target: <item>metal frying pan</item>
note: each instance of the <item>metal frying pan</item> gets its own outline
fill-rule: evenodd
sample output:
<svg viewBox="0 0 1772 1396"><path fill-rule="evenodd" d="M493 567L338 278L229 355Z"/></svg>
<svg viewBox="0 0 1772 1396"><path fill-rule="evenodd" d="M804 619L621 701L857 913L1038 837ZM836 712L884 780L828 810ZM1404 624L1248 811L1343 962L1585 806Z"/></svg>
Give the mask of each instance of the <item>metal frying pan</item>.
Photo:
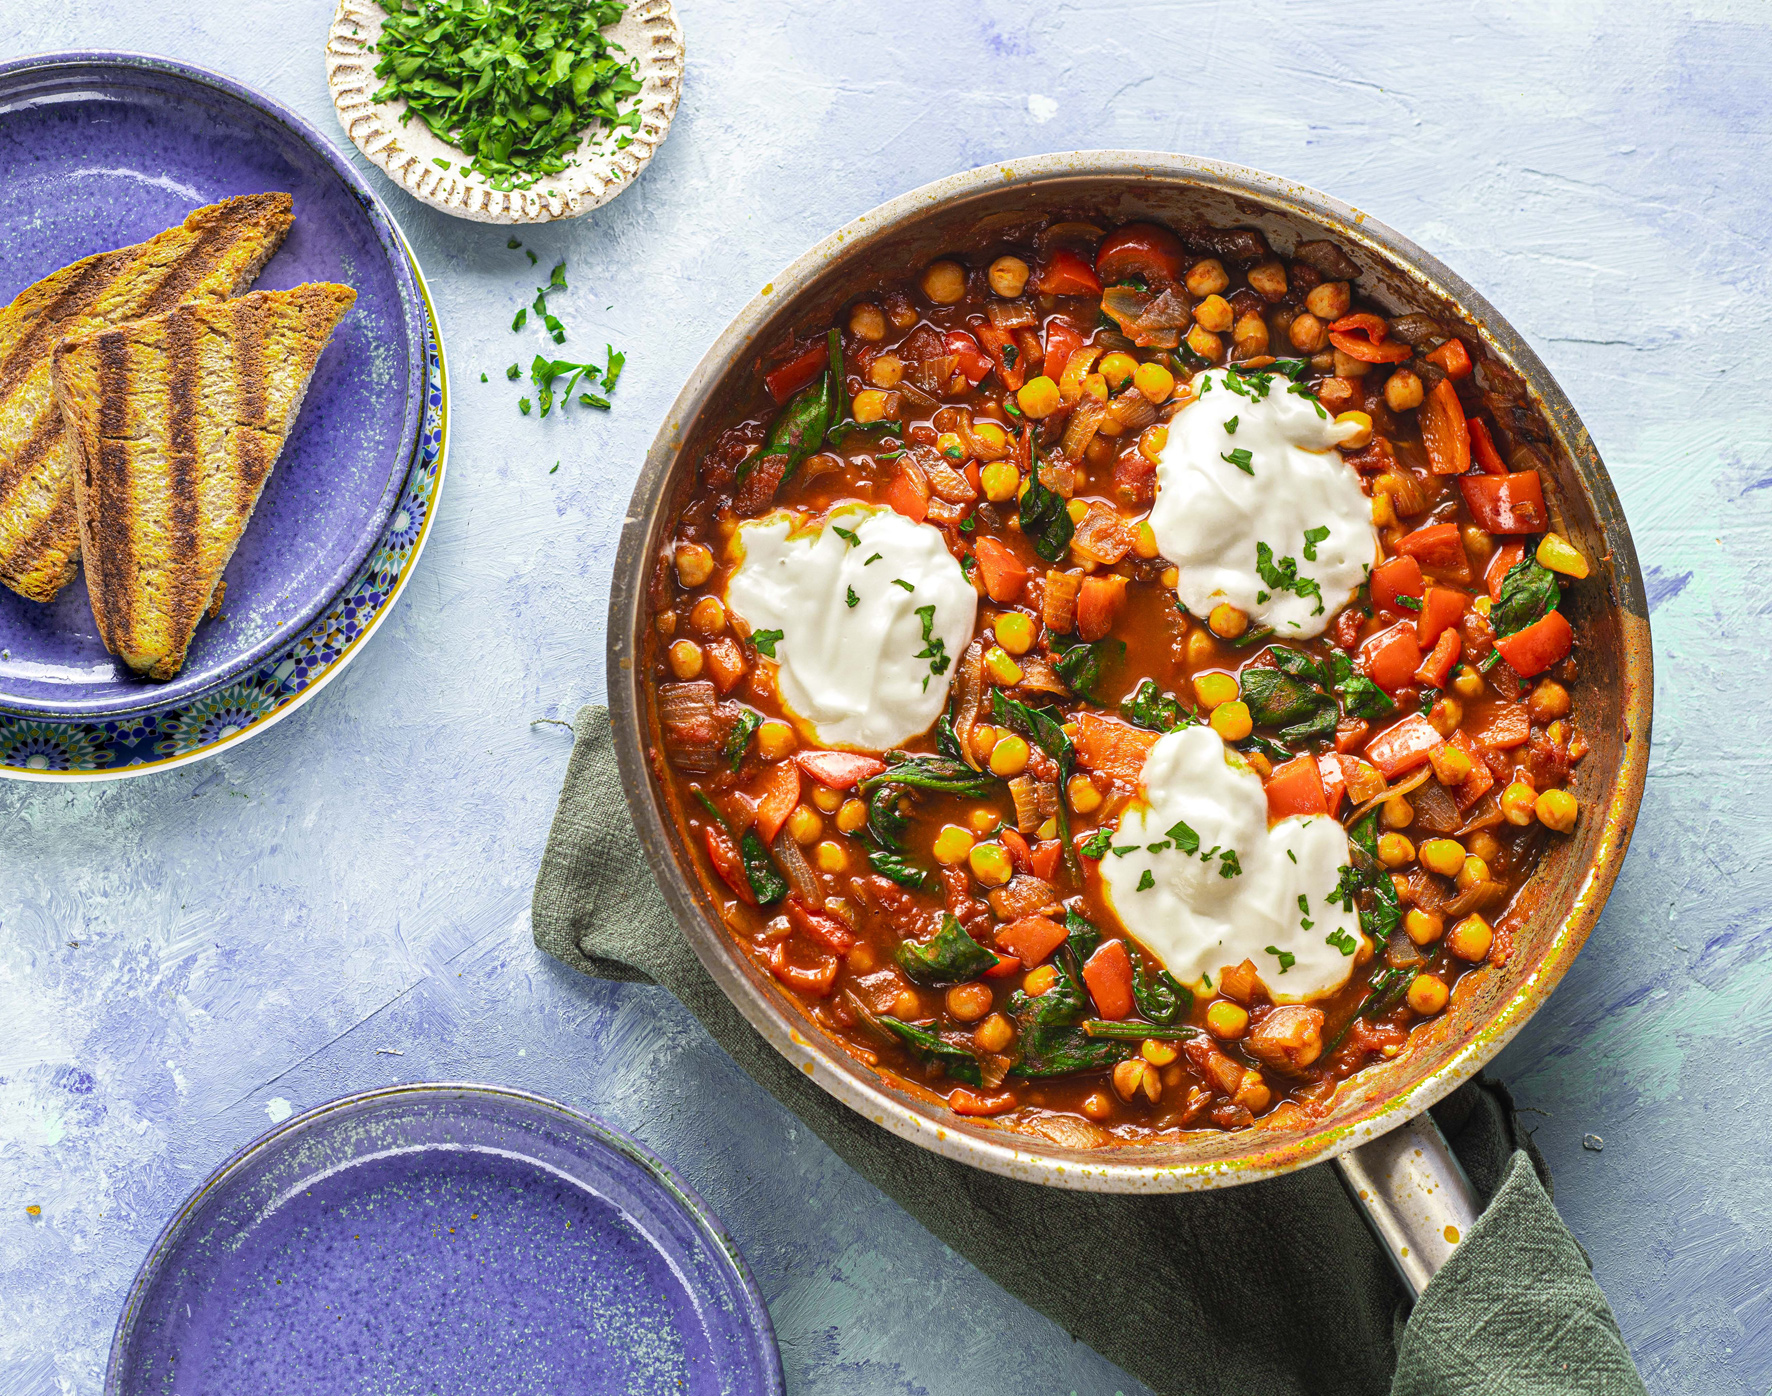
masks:
<svg viewBox="0 0 1772 1396"><path fill-rule="evenodd" d="M629 507L613 579L609 624L609 698L624 787L642 846L696 953L725 993L780 1052L839 1100L921 1147L1010 1177L1062 1187L1105 1192L1178 1192L1244 1183L1333 1159L1411 1288L1419 1293L1476 1217L1476 1201L1426 1109L1476 1072L1516 1034L1569 967L1597 918L1626 851L1648 767L1652 689L1650 634L1642 578L1618 497L1572 405L1519 334L1461 278L1396 232L1325 194L1247 168L1163 153L1104 151L1041 156L961 173L895 198L824 239L751 300L695 368L652 446ZM1568 605L1583 641L1574 715L1592 747L1572 782L1584 812L1572 838L1555 843L1521 895L1527 914L1510 959L1460 981L1448 1012L1417 1029L1406 1052L1344 1081L1324 1116L1285 1105L1241 1133L1197 1132L1177 1142L1078 1150L969 1119L865 1066L812 1024L766 971L736 949L654 778L646 753L657 744L646 606L649 582L705 449L750 394L755 356L787 334L820 330L856 295L891 283L940 254L1016 239L1017 231L1053 213L1106 226L1141 217L1177 226L1258 227L1282 256L1303 241L1330 237L1361 265L1360 289L1393 313L1416 309L1475 331L1486 353L1520 378L1552 464L1546 490L1562 529L1595 562L1593 579L1570 592Z"/></svg>

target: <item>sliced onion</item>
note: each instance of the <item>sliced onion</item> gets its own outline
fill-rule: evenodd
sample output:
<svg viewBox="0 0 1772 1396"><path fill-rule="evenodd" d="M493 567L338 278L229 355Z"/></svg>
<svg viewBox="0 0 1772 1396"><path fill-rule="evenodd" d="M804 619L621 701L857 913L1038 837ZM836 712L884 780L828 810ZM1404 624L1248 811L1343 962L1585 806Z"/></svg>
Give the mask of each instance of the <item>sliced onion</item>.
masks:
<svg viewBox="0 0 1772 1396"><path fill-rule="evenodd" d="M776 861L794 894L814 909L821 909L825 903L822 884L798 844L784 828L778 834L771 848Z"/></svg>
<svg viewBox="0 0 1772 1396"><path fill-rule="evenodd" d="M1104 235L1104 230L1096 225L1080 221L1068 221L1051 225L1036 236L1035 245L1041 256L1048 256L1055 249L1061 247L1092 251Z"/></svg>
<svg viewBox="0 0 1772 1396"><path fill-rule="evenodd" d="M966 647L957 666L955 680L956 714L953 725L956 740L964 760L974 770L982 770L973 748L974 732L982 709L983 681L983 644L976 638Z"/></svg>
<svg viewBox="0 0 1772 1396"><path fill-rule="evenodd" d="M1157 417L1156 407L1137 388L1130 388L1107 404L1107 415L1117 422L1124 432L1139 432L1154 422Z"/></svg>
<svg viewBox="0 0 1772 1396"><path fill-rule="evenodd" d="M1069 697L1070 691L1059 676L1054 666L1039 656L1028 655L1019 660L1022 676L1017 686L1021 688L1062 697Z"/></svg>
<svg viewBox="0 0 1772 1396"><path fill-rule="evenodd" d="M1456 919L1485 910L1505 897L1506 887L1500 882L1486 880L1474 884L1443 905L1439 913L1447 918Z"/></svg>
<svg viewBox="0 0 1772 1396"><path fill-rule="evenodd" d="M1103 292L1100 303L1100 311L1126 330L1130 330L1137 325L1149 306L1157 299L1148 292L1124 285L1109 287Z"/></svg>
<svg viewBox="0 0 1772 1396"><path fill-rule="evenodd" d="M722 723L717 712L715 686L706 680L661 685L659 689L659 709L661 730L667 753L678 768L689 773L704 773L713 770L717 764L726 735L726 724Z"/></svg>
<svg viewBox="0 0 1772 1396"><path fill-rule="evenodd" d="M1007 784L1014 804L1016 829L1025 835L1037 829L1041 821L1039 814L1035 779L1025 773L1012 778Z"/></svg>
<svg viewBox="0 0 1772 1396"><path fill-rule="evenodd" d="M1454 799L1444 786L1437 783L1424 783L1413 801L1416 821L1422 828L1437 836L1444 837L1450 835L1459 825L1459 816Z"/></svg>
<svg viewBox="0 0 1772 1396"><path fill-rule="evenodd" d="M1077 408L1067 424L1061 444L1061 452L1072 461L1080 460L1084 452L1097 433L1101 423L1107 416L1107 407L1090 398Z"/></svg>
<svg viewBox="0 0 1772 1396"><path fill-rule="evenodd" d="M1002 445L994 445L976 434L973 429L970 413L963 412L955 429L967 451L973 458L989 462L1000 460L1009 455L1012 447L1006 434Z"/></svg>
<svg viewBox="0 0 1772 1396"><path fill-rule="evenodd" d="M1411 776L1395 785L1388 788L1361 805L1343 821L1345 825L1351 827L1372 810L1383 804L1387 799L1408 794L1432 776L1432 766L1425 764Z"/></svg>
<svg viewBox="0 0 1772 1396"><path fill-rule="evenodd" d="M1434 318L1425 314L1412 312L1392 318L1388 323L1388 334L1418 349L1448 337L1446 329Z"/></svg>
<svg viewBox="0 0 1772 1396"><path fill-rule="evenodd" d="M1492 789L1473 809L1466 823L1458 829L1455 837L1462 838L1471 833L1497 825L1502 822L1503 818L1497 793Z"/></svg>
<svg viewBox="0 0 1772 1396"><path fill-rule="evenodd" d="M1072 353L1063 370L1059 382L1061 403L1074 404L1084 396L1084 380L1105 351L1100 345L1088 345L1079 348Z"/></svg>
<svg viewBox="0 0 1772 1396"><path fill-rule="evenodd" d="M1188 326L1193 316L1187 300L1172 289L1167 289L1147 307L1135 324L1138 330L1174 329Z"/></svg>
<svg viewBox="0 0 1772 1396"><path fill-rule="evenodd" d="M993 325L1003 329L1011 329L1036 326L1040 321L1032 304L1025 300L1010 301L991 301L986 308L986 314Z"/></svg>

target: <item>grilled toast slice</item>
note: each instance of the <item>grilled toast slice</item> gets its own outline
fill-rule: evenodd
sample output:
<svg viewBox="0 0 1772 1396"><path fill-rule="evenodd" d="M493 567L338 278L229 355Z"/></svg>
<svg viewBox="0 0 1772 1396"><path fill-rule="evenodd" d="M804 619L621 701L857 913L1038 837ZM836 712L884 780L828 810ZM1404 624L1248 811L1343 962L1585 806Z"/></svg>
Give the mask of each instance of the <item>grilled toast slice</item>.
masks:
<svg viewBox="0 0 1772 1396"><path fill-rule="evenodd" d="M348 286L316 282L285 291L264 291L210 304L180 306L160 315L62 342L53 353L54 389L75 455L74 481L88 586L97 627L109 650L138 672L159 680L175 676L298 413L323 346L357 296Z"/></svg>
<svg viewBox="0 0 1772 1396"><path fill-rule="evenodd" d="M61 339L167 310L180 303L220 301L250 284L281 243L292 221L292 199L284 192L236 197L195 210L181 224L142 243L85 258L27 287L0 314L0 582L29 599L49 602L73 577L80 553L71 453L51 388L50 353Z"/></svg>

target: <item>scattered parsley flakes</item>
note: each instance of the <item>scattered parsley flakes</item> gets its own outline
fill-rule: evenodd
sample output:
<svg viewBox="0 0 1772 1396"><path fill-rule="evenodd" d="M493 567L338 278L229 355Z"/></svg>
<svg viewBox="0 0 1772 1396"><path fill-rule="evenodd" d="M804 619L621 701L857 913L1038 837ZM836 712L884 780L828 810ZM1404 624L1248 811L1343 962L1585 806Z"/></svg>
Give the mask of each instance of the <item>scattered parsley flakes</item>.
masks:
<svg viewBox="0 0 1772 1396"><path fill-rule="evenodd" d="M857 606L859 602L859 597L852 586L847 588L846 603L848 607L852 609Z"/></svg>
<svg viewBox="0 0 1772 1396"><path fill-rule="evenodd" d="M913 584L901 578L893 578L891 584L900 587L908 593L914 593L915 589Z"/></svg>
<svg viewBox="0 0 1772 1396"><path fill-rule="evenodd" d="M1182 853L1190 855L1198 852L1200 843L1199 835L1184 821L1179 821L1167 831L1166 835Z"/></svg>
<svg viewBox="0 0 1772 1396"><path fill-rule="evenodd" d="M849 545L854 546L859 545L859 538L857 532L832 524L832 531Z"/></svg>
<svg viewBox="0 0 1772 1396"><path fill-rule="evenodd" d="M1239 424L1239 416L1235 415L1225 421L1223 425L1227 434L1235 434Z"/></svg>
<svg viewBox="0 0 1772 1396"><path fill-rule="evenodd" d="M521 368L519 363L514 362L506 369L506 376L508 380L515 381L521 376Z"/></svg>
<svg viewBox="0 0 1772 1396"><path fill-rule="evenodd" d="M1303 554L1306 561L1318 561L1316 549L1318 544L1326 540L1330 534L1330 529L1326 526L1319 527L1305 530Z"/></svg>
<svg viewBox="0 0 1772 1396"><path fill-rule="evenodd" d="M480 375L480 380L483 384L489 381L488 376L484 371Z"/></svg>
<svg viewBox="0 0 1772 1396"><path fill-rule="evenodd" d="M523 328L527 320L527 309L521 307L516 313L511 325L511 330L515 332Z"/></svg>
<svg viewBox="0 0 1772 1396"><path fill-rule="evenodd" d="M1252 454L1248 449L1238 448L1228 453L1221 453L1221 459L1233 465L1247 475L1253 476L1252 461Z"/></svg>
<svg viewBox="0 0 1772 1396"><path fill-rule="evenodd" d="M1283 974L1296 964L1296 957L1293 953L1281 950L1271 945L1264 948L1266 953L1273 955L1278 959L1280 968L1279 972Z"/></svg>
<svg viewBox="0 0 1772 1396"><path fill-rule="evenodd" d="M1085 856L1098 860L1108 853L1114 831L1110 827L1104 826L1099 828L1086 840L1080 846L1079 851Z"/></svg>
<svg viewBox="0 0 1772 1396"><path fill-rule="evenodd" d="M1291 849L1287 849L1287 855L1292 862L1296 865L1298 862L1295 852Z"/></svg>
<svg viewBox="0 0 1772 1396"><path fill-rule="evenodd" d="M1398 595L1395 600L1399 606L1418 613L1423 605L1421 598L1410 596Z"/></svg>
<svg viewBox="0 0 1772 1396"><path fill-rule="evenodd" d="M915 614L920 618L925 648L912 657L930 660L930 673L923 679L923 690L927 691L930 679L944 674L951 665L951 656L946 654L944 638L932 636L935 607L933 603L916 609Z"/></svg>
<svg viewBox="0 0 1772 1396"><path fill-rule="evenodd" d="M561 463L558 459L548 472L550 475L557 472Z"/></svg>
<svg viewBox="0 0 1772 1396"><path fill-rule="evenodd" d="M755 631L752 636L752 642L759 652L767 657L772 659L776 659L775 646L783 637L783 633L780 629Z"/></svg>
<svg viewBox="0 0 1772 1396"><path fill-rule="evenodd" d="M875 562L882 559L883 554L877 552L864 561L864 567L870 565Z"/></svg>
<svg viewBox="0 0 1772 1396"><path fill-rule="evenodd" d="M1221 865L1219 871L1221 878L1229 879L1242 873L1239 858L1235 850L1225 850L1220 856Z"/></svg>
<svg viewBox="0 0 1772 1396"><path fill-rule="evenodd" d="M1289 556L1276 560L1271 547L1264 542L1257 542L1257 569L1263 582L1274 591L1291 591L1301 598L1314 598L1318 604L1311 615L1322 615L1325 609L1319 584L1316 580L1299 574L1297 561Z"/></svg>
<svg viewBox="0 0 1772 1396"><path fill-rule="evenodd" d="M519 398L519 410L524 415L529 415L532 408L531 400L527 397Z"/></svg>
<svg viewBox="0 0 1772 1396"><path fill-rule="evenodd" d="M1338 928L1330 933L1325 939L1325 943L1340 951L1345 956L1352 956L1358 948L1358 943L1352 935Z"/></svg>
<svg viewBox="0 0 1772 1396"><path fill-rule="evenodd" d="M1153 872L1147 868L1142 873L1135 890L1140 891L1152 889L1155 884Z"/></svg>

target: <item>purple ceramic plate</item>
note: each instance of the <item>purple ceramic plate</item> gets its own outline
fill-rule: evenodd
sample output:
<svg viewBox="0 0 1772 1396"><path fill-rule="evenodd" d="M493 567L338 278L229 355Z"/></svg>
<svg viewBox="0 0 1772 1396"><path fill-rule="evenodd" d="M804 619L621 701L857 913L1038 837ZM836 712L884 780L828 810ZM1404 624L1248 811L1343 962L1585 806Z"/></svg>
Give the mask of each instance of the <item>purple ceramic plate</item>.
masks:
<svg viewBox="0 0 1772 1396"><path fill-rule="evenodd" d="M420 430L424 404L424 310L402 242L387 211L345 157L293 112L224 78L166 60L130 54L82 53L36 57L0 67L0 302L62 265L99 251L137 242L179 222L194 208L237 194L284 190L294 196L295 226L253 286L279 290L317 279L349 284L359 297L322 354L303 408L227 571L224 615L200 622L182 673L166 684L139 679L111 657L96 633L83 577L45 605L0 588L0 709L24 714L102 718L180 701L219 686L252 668L305 627L349 581L376 543L399 495Z"/></svg>
<svg viewBox="0 0 1772 1396"><path fill-rule="evenodd" d="M283 1396L336 1396L373 1391L506 1396L516 1393L668 1392L675 1396L776 1396L785 1389L772 1324L737 1248L702 1202L647 1151L615 1130L539 1097L484 1085L413 1085L345 1098L288 1121L236 1155L189 1198L157 1241L132 1288L111 1349L105 1396Z"/></svg>

